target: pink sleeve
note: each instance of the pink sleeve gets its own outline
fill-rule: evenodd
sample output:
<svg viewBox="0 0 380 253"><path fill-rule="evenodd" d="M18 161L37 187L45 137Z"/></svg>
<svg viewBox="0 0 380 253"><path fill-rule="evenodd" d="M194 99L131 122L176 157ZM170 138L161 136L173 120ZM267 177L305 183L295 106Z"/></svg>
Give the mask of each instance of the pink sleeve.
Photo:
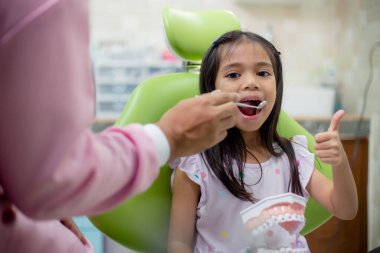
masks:
<svg viewBox="0 0 380 253"><path fill-rule="evenodd" d="M152 141L141 125L133 125L123 128L111 128L100 134L93 134L90 129L94 114L94 86L91 74L90 57L89 53L88 8L88 1L68 0L31 0L26 4L23 0L0 1L0 152L0 182L10 200L29 216L37 218L50 218L99 213L114 206L130 195L146 190L158 174L159 166L156 152Z"/></svg>
<svg viewBox="0 0 380 253"><path fill-rule="evenodd" d="M57 220L41 221L36 221L27 217L17 210L16 211L16 220L11 224L4 224L0 222L0 252L19 253L27 252L28 253L50 253L54 252L61 253L93 253L94 251L90 241L87 238L88 245L83 245L75 234L63 225ZM0 211L1 209L1 202L0 204Z"/></svg>

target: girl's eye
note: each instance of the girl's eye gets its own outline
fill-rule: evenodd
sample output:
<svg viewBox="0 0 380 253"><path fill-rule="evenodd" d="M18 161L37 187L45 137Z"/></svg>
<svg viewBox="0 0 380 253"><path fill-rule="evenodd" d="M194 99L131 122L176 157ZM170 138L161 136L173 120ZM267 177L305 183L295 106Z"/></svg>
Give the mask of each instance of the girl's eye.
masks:
<svg viewBox="0 0 380 253"><path fill-rule="evenodd" d="M234 79L240 77L241 75L237 73L230 73L226 75L226 77Z"/></svg>
<svg viewBox="0 0 380 253"><path fill-rule="evenodd" d="M260 71L259 73L258 71L258 76L267 77L271 75L272 74L267 71Z"/></svg>

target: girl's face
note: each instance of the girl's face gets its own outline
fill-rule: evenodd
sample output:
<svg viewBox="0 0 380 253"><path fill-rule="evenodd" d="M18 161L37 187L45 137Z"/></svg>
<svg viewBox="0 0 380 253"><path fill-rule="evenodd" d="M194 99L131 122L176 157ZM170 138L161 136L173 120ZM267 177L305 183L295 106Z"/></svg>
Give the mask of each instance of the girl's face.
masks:
<svg viewBox="0 0 380 253"><path fill-rule="evenodd" d="M276 82L272 64L268 55L262 46L258 43L254 43L247 40L243 40L232 46L228 44L221 48L221 56L219 68L217 73L215 87L223 91L237 92L241 95L240 102L253 105L258 105L261 101L266 100L267 104L261 110L256 109L239 107L239 113L236 126L243 132L256 132L263 124L270 114L274 105L276 97Z"/></svg>

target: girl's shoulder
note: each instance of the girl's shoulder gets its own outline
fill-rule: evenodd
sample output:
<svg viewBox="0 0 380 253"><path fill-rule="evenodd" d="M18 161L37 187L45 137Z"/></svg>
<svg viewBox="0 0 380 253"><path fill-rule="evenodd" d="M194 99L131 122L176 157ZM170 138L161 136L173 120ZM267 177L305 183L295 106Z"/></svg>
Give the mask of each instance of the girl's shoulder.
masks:
<svg viewBox="0 0 380 253"><path fill-rule="evenodd" d="M308 140L306 136L304 135L296 135L292 137L288 140L291 142L293 148L296 153L300 151L305 151L309 152L308 147ZM274 143L273 144L274 150L278 152L278 153L282 153L282 149L278 143L276 142Z"/></svg>
<svg viewBox="0 0 380 253"><path fill-rule="evenodd" d="M304 135L294 135L290 140L292 144L294 149L296 150L300 149L303 150L307 150L308 152L308 140L306 136Z"/></svg>
<svg viewBox="0 0 380 253"><path fill-rule="evenodd" d="M201 155L198 153L193 155L181 157L169 162L168 164L170 168L175 169L179 167L181 164L181 167L186 166L186 167L199 163L201 159Z"/></svg>
<svg viewBox="0 0 380 253"><path fill-rule="evenodd" d="M202 165L203 163L202 157L200 153L198 153L196 154L184 157L181 157L178 162L178 166L181 167L191 167L198 166L198 167Z"/></svg>
<svg viewBox="0 0 380 253"><path fill-rule="evenodd" d="M207 170L207 168L201 154L200 153L189 156L183 157L175 160L169 164L171 168L175 169L179 169L187 173L188 174L192 174L199 173L199 172Z"/></svg>
<svg viewBox="0 0 380 253"><path fill-rule="evenodd" d="M204 203L205 199L204 195L207 187L207 183L209 178L208 174L209 176L208 170L202 157L201 154L197 154L185 157L182 157L176 161L178 165L174 168L181 171L185 173L190 180L191 180L199 186L201 190L201 195L204 197L201 197L200 203Z"/></svg>
<svg viewBox="0 0 380 253"><path fill-rule="evenodd" d="M290 140L294 149L295 154L296 158L296 161L299 173L300 180L302 185L306 192L306 187L309 181L311 176L314 169L314 154L308 150L308 138L304 135L296 135Z"/></svg>
<svg viewBox="0 0 380 253"><path fill-rule="evenodd" d="M307 136L303 135L294 135L290 140L294 150L296 156L309 157L314 157L314 154L310 151L309 146L310 143L309 142Z"/></svg>

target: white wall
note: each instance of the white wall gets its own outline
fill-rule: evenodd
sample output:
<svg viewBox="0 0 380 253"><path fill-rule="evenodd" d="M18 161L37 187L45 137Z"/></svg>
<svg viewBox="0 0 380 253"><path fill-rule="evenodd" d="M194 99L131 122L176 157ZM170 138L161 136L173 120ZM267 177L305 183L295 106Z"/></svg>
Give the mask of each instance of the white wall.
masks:
<svg viewBox="0 0 380 253"><path fill-rule="evenodd" d="M124 44L130 49L149 51L155 53L166 48L161 17L162 9L166 6L189 9L227 9L232 11L239 17L243 30L249 30L265 36L271 28L273 30L274 42L283 55L285 85L319 85L322 79L327 72L328 68L336 69L336 58L337 50L334 44L339 27L339 23L334 17L334 6L324 5L325 0L305 1L295 1L301 3L296 5L264 5L242 4L233 0L149 0L92 0L92 36L94 46L111 41L118 41Z"/></svg>
<svg viewBox="0 0 380 253"><path fill-rule="evenodd" d="M340 9L339 19L343 26L337 37L337 49L339 53L338 62L339 69L342 73L342 94L344 106L350 113L360 113L363 106L363 97L370 72L369 61L371 48L377 43L379 45L372 56L373 60L373 71L372 82L368 90L368 97L365 115L371 117L371 124L369 144L369 153L368 190L368 250L380 246L380 197L380 186L378 182L380 178L380 98L379 100L380 91L380 1L376 0L357 0L349 1L339 0L336 7Z"/></svg>

